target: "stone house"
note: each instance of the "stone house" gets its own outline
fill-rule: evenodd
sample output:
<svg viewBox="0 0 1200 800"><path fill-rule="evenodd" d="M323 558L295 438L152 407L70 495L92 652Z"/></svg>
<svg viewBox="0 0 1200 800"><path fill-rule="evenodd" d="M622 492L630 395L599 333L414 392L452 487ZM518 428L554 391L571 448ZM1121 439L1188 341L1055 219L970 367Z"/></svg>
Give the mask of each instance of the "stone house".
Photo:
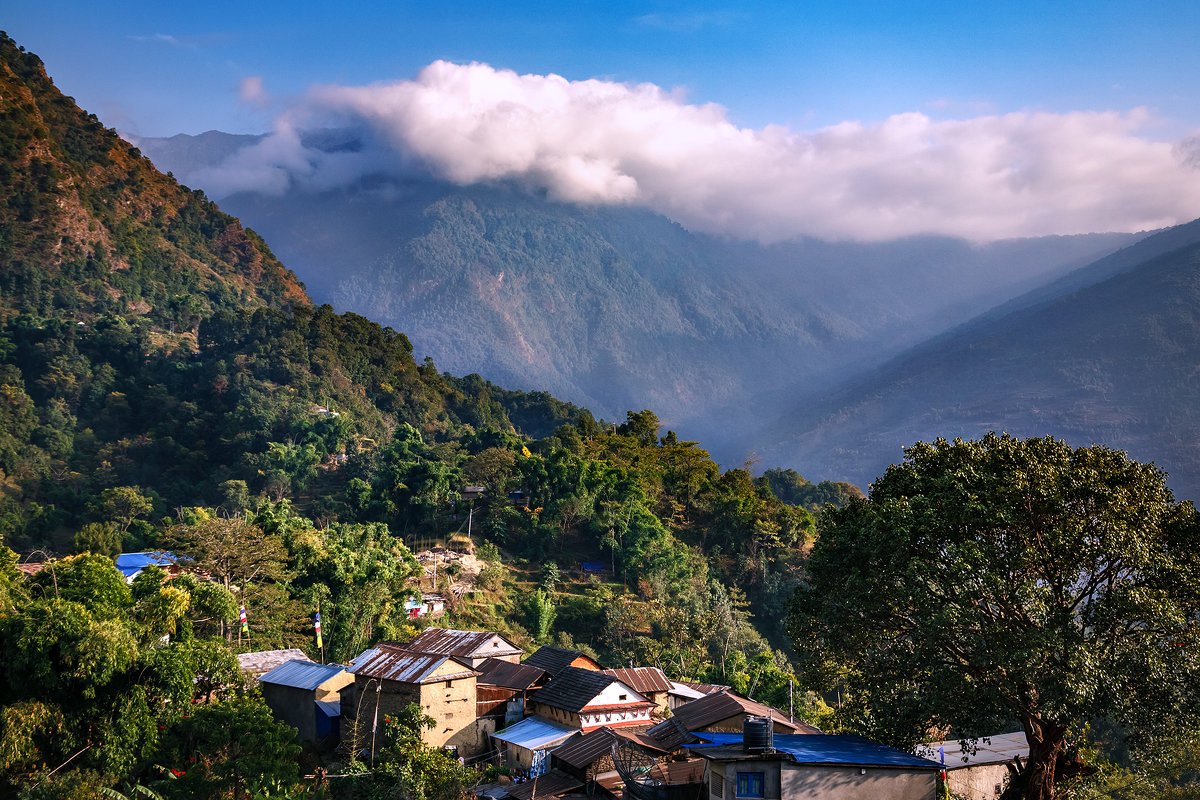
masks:
<svg viewBox="0 0 1200 800"><path fill-rule="evenodd" d="M586 732L604 726L613 728L630 727L647 727L651 724L650 713L655 706L643 696L618 679L603 672L566 666L542 688L530 695L526 705L528 713Z"/></svg>
<svg viewBox="0 0 1200 800"><path fill-rule="evenodd" d="M412 703L418 704L424 713L435 720L435 727L422 731L422 740L431 747L457 748L462 753L474 752L477 747L476 720L476 679L479 674L457 658L433 654L410 652L396 645L383 643L365 651L356 658L349 668L354 675L354 682L342 691L342 739L360 751L370 751L371 731L377 719L398 714Z"/></svg>

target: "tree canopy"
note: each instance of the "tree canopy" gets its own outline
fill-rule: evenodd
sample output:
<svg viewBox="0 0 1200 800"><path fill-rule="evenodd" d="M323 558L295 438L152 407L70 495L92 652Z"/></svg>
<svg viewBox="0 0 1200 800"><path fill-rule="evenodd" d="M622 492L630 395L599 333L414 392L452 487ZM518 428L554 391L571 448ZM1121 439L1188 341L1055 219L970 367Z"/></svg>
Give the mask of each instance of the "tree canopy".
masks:
<svg viewBox="0 0 1200 800"><path fill-rule="evenodd" d="M1054 438L1020 439L992 434L979 441L918 443L870 489L870 497L821 514L806 585L797 591L790 622L797 647L845 691L843 714L850 726L905 747L940 732L968 739L998 732L1017 720L1031 745L1026 797L1053 798L1057 762L1083 725L1102 716L1120 719L1137 738L1147 738L1194 714L1200 666L1197 621L1200 617L1200 522L1191 503L1176 503L1159 468L1130 461L1124 453L1099 446L1074 448Z"/></svg>

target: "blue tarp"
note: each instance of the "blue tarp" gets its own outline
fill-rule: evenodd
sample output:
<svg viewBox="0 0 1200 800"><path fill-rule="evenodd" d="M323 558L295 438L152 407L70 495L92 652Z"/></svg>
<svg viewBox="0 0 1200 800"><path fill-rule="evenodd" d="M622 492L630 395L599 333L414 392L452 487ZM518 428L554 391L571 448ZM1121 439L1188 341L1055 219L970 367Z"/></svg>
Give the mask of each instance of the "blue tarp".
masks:
<svg viewBox="0 0 1200 800"><path fill-rule="evenodd" d="M116 567L127 579L136 575L148 566L155 566L166 567L176 561L176 555L165 551L155 551L151 552L131 553L119 554L116 559Z"/></svg>
<svg viewBox="0 0 1200 800"><path fill-rule="evenodd" d="M585 572L603 572L607 568L605 562L585 562L581 562L581 570Z"/></svg>
<svg viewBox="0 0 1200 800"><path fill-rule="evenodd" d="M843 765L903 767L923 769L941 769L941 764L859 736L822 734L774 734L773 741L775 750L789 755L799 764L839 764ZM692 734L718 745L741 745L743 741L742 733L698 732ZM704 743L689 747L705 747Z"/></svg>

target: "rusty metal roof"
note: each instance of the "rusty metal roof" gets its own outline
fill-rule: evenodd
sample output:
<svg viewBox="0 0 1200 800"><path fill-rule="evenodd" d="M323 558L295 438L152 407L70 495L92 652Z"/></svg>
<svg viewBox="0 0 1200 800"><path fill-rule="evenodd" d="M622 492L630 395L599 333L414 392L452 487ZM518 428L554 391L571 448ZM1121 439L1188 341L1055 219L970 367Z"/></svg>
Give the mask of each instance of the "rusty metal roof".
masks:
<svg viewBox="0 0 1200 800"><path fill-rule="evenodd" d="M801 722L789 722L787 713L729 692L722 692L702 697L684 704L675 709L673 719L677 720L690 732L705 730L709 726L730 718L749 715L773 718L775 729L785 733L814 734L822 733L819 729Z"/></svg>
<svg viewBox="0 0 1200 800"><path fill-rule="evenodd" d="M535 666L524 664L515 664L494 658L487 658L476 669L481 673L477 683L519 690L524 690L546 679L548 675L546 671Z"/></svg>
<svg viewBox="0 0 1200 800"><path fill-rule="evenodd" d="M604 673L615 677L641 694L664 692L668 692L673 688L671 682L661 670L656 667L633 667L603 670Z"/></svg>
<svg viewBox="0 0 1200 800"><path fill-rule="evenodd" d="M363 652L350 664L350 670L356 675L404 683L414 684L471 677L479 674L456 658L427 653L412 652L390 644L380 644ZM447 661L456 667L452 672L433 675Z"/></svg>
<svg viewBox="0 0 1200 800"><path fill-rule="evenodd" d="M598 759L611 753L614 742L623 739L630 741L658 755L667 752L646 736L635 733L619 731L606 727L601 727L587 733L578 734L565 742L553 751L553 758L575 769L585 769Z"/></svg>
<svg viewBox="0 0 1200 800"><path fill-rule="evenodd" d="M511 785L505 787L508 796L521 800L531 800L534 796L541 797L556 797L580 788L584 785L582 781L559 770L552 769L533 780Z"/></svg>
<svg viewBox="0 0 1200 800"><path fill-rule="evenodd" d="M692 743L697 740L682 724L677 718L671 717L647 729L645 735L666 751L671 751L685 744Z"/></svg>
<svg viewBox="0 0 1200 800"><path fill-rule="evenodd" d="M428 628L404 648L413 652L475 658L493 657L522 654L524 651L507 640L498 633L486 631L467 631L450 629Z"/></svg>

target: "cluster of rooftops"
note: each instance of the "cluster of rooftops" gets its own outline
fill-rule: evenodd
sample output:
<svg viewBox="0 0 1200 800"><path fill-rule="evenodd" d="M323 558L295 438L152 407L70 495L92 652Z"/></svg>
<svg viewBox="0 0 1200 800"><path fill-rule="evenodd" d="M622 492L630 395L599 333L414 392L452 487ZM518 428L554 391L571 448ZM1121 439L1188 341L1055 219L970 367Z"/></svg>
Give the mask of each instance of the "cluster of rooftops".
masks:
<svg viewBox="0 0 1200 800"><path fill-rule="evenodd" d="M940 763L854 736L828 735L784 712L736 694L726 686L672 681L657 667L604 668L580 651L544 645L522 661L524 651L497 632L428 628L408 644L385 642L366 649L347 666L314 664L296 650L242 655L243 667L257 674L265 699L279 717L297 726L306 738L341 738L342 745L369 755L381 742L366 732L377 730L379 717L416 702L436 724L422 735L428 745L453 750L468 763L494 762L510 766L519 782L491 789L492 797L567 796L579 792L666 798L673 790L691 786L699 797L714 779L724 787L723 772L751 794L727 793L727 797L787 797L788 771L802 766L852 770L859 779L870 772L909 776L895 785L899 793L873 788L872 793L899 799L931 797ZM764 773L747 784L732 765L765 765ZM752 748L747 725L757 725ZM769 732L765 746L758 731L763 725Z"/></svg>

